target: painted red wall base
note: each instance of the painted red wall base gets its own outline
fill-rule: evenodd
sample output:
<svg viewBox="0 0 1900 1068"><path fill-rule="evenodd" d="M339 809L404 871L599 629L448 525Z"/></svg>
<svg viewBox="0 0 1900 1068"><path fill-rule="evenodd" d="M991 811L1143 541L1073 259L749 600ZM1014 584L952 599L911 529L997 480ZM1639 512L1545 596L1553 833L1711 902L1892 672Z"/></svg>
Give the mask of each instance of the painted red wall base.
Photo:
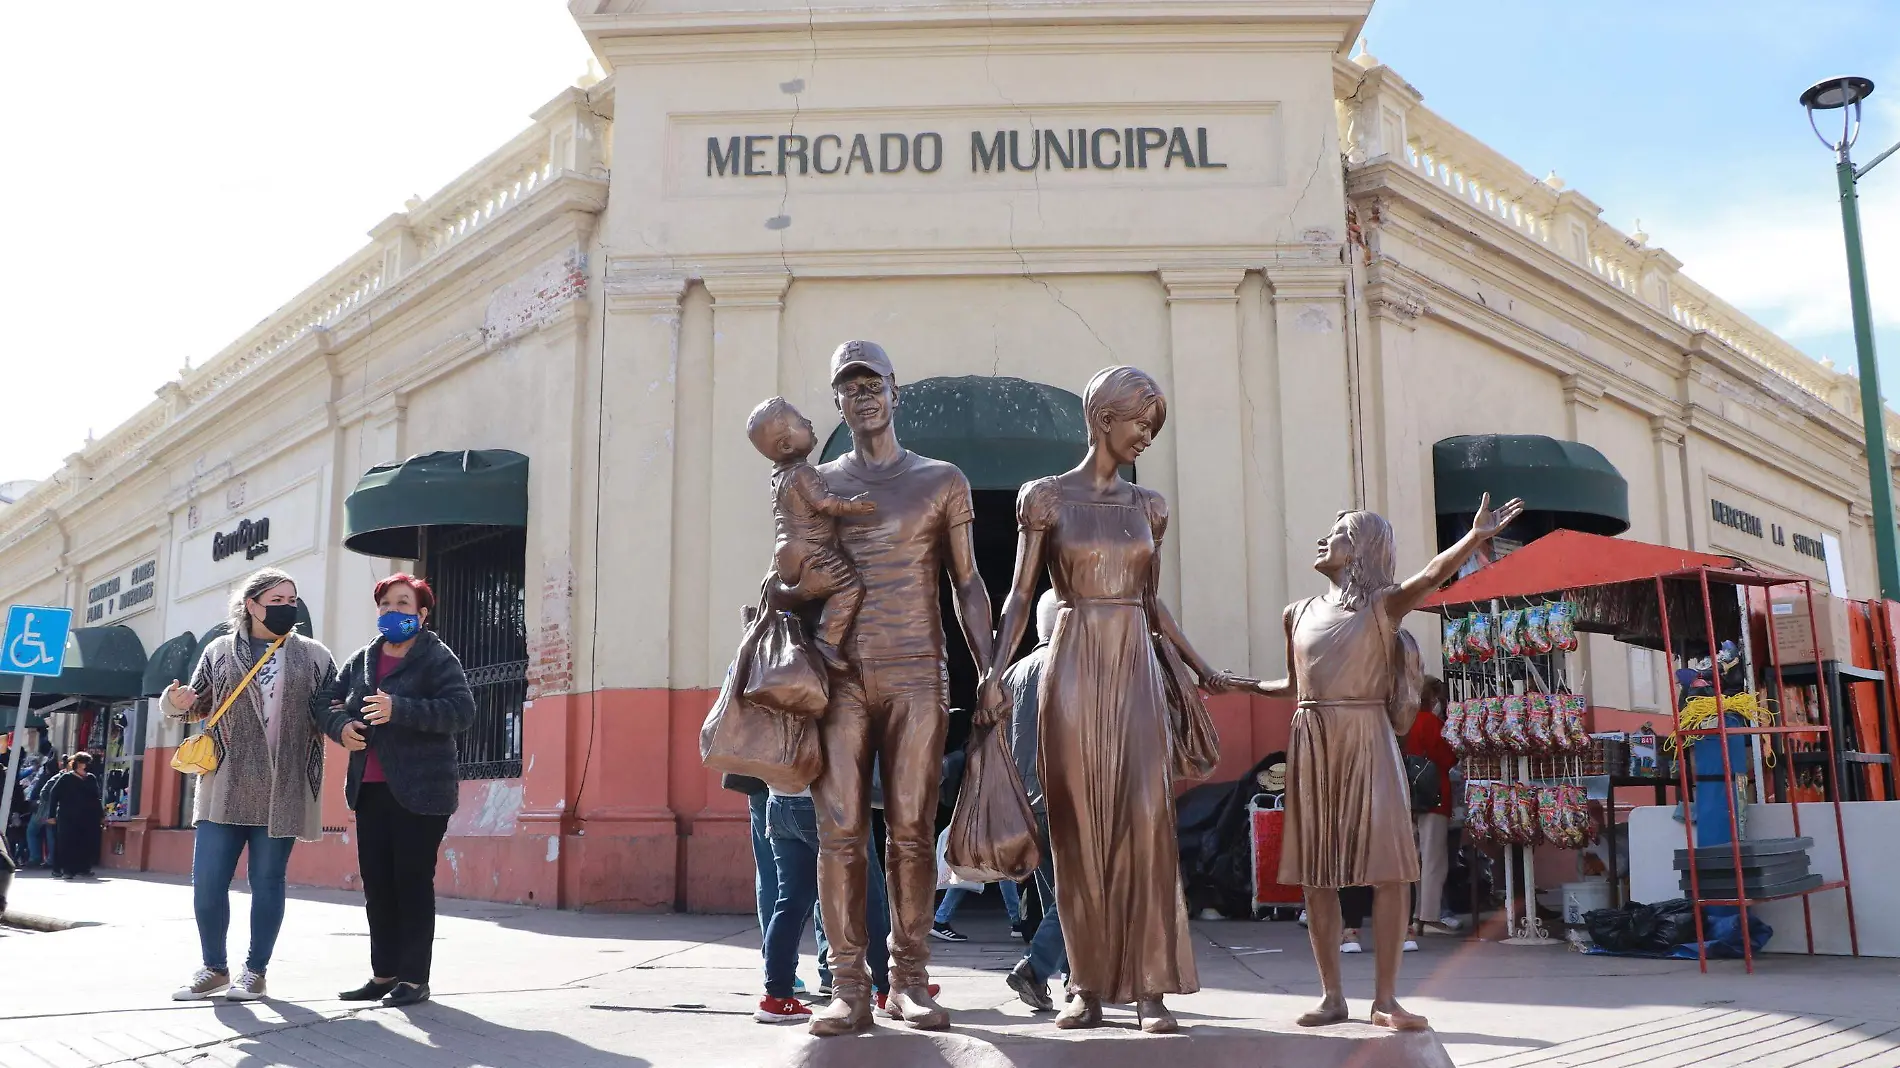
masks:
<svg viewBox="0 0 1900 1068"><path fill-rule="evenodd" d="M537 699L524 712L524 775L518 779L465 782L438 864L437 889L444 896L589 910L749 913L754 909L754 871L746 797L720 788L718 776L701 766L698 731L717 694L707 690L617 690ZM193 831L176 825L182 778L169 768L170 748L147 752L142 809L148 816L123 830L127 847L108 862L138 870L190 874ZM347 889L359 887L352 814L342 800L346 756L333 746L326 761L322 842L299 844L292 853L289 876L293 883ZM1246 695L1222 695L1208 701L1222 744L1222 759L1210 781L1231 781L1243 775L1262 756L1285 747L1293 705Z"/></svg>

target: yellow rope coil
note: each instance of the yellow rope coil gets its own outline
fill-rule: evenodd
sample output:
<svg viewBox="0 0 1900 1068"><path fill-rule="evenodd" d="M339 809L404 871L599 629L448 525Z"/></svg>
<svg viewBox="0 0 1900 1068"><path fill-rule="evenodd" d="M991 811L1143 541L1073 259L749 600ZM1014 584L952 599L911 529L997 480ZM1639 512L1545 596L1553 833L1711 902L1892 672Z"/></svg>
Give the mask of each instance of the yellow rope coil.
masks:
<svg viewBox="0 0 1900 1068"><path fill-rule="evenodd" d="M1713 729L1718 723L1717 702L1713 696L1700 696L1688 699L1678 717L1678 731ZM1737 715L1749 724L1757 727L1770 725L1776 716L1775 711L1758 701L1753 693L1742 693L1723 698L1722 707L1726 712ZM1672 751L1679 747L1679 733L1666 740L1665 744ZM1768 747L1764 752L1765 764L1770 765L1774 763L1773 747Z"/></svg>

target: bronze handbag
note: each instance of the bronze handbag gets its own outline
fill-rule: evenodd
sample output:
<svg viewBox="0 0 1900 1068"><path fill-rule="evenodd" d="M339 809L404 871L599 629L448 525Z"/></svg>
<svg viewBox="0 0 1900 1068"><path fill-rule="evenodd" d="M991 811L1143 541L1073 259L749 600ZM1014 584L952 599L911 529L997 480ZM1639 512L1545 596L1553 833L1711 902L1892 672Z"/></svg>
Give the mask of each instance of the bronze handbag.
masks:
<svg viewBox="0 0 1900 1068"><path fill-rule="evenodd" d="M287 639L286 635L276 639L256 662L241 682L206 721L200 734L185 740L174 753L171 759L171 768L182 773L203 775L215 771L219 763L216 745L210 733L263 666Z"/></svg>
<svg viewBox="0 0 1900 1068"><path fill-rule="evenodd" d="M1203 780L1209 777L1220 761L1218 732L1192 673L1173 644L1158 628L1158 561L1151 569L1144 607L1147 614L1150 636L1158 664L1169 709L1170 737L1173 773L1176 778Z"/></svg>

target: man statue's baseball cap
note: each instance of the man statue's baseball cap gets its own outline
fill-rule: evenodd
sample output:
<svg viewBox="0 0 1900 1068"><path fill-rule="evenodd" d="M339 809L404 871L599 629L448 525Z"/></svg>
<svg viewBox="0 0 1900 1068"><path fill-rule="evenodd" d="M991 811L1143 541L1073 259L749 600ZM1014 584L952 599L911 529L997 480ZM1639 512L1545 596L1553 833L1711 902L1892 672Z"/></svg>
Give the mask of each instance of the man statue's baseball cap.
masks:
<svg viewBox="0 0 1900 1068"><path fill-rule="evenodd" d="M876 343L862 340L851 340L840 345L835 351L831 360L831 380L834 384L850 370L863 369L882 377L894 377L894 369L884 349Z"/></svg>

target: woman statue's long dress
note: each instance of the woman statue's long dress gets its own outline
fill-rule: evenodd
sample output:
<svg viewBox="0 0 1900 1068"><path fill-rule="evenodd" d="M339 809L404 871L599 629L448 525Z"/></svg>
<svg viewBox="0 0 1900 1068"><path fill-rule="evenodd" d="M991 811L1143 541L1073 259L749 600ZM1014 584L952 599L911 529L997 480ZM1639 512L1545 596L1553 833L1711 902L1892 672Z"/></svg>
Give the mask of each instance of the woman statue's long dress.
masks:
<svg viewBox="0 0 1900 1068"><path fill-rule="evenodd" d="M1170 738L1170 711L1152 631L1172 639L1206 686L1225 687L1227 676L1212 671L1187 646L1164 606L1150 619L1147 593L1168 520L1166 500L1157 492L1122 481L1115 469L1137 457L1165 418L1165 403L1150 377L1133 368L1114 368L1096 375L1084 400L1094 443L1081 468L1024 485L1018 499L1020 538L1014 587L1005 606L999 649L1015 648L1044 560L1061 606L1040 688L1039 771L1046 800L1059 915L1068 949L1070 983L1078 995L1057 1021L1063 1028L1099 1025L1101 1003L1136 1003L1145 1029L1165 1032L1177 1026L1160 998L1199 990L1187 913L1180 883ZM1000 695L986 682L984 708L1000 707Z"/></svg>
<svg viewBox="0 0 1900 1068"><path fill-rule="evenodd" d="M1428 1022L1398 1005L1396 987L1411 885L1419 879L1419 862L1399 740L1416 703L1417 652L1400 630L1400 622L1484 543L1519 515L1523 503L1513 500L1493 514L1486 496L1469 533L1413 577L1395 583L1395 539L1388 521L1370 512L1343 512L1319 546L1314 567L1329 579L1328 593L1287 607L1285 618L1289 678L1249 684L1265 696L1298 698L1288 748L1285 831L1278 880L1305 888L1311 942L1325 994L1319 1007L1298 1019L1302 1026L1326 1025L1349 1017L1338 970L1342 920L1338 889L1368 885L1374 888L1375 993L1371 1022L1401 1030L1424 1029ZM1407 722L1396 723L1387 706L1403 709Z"/></svg>

